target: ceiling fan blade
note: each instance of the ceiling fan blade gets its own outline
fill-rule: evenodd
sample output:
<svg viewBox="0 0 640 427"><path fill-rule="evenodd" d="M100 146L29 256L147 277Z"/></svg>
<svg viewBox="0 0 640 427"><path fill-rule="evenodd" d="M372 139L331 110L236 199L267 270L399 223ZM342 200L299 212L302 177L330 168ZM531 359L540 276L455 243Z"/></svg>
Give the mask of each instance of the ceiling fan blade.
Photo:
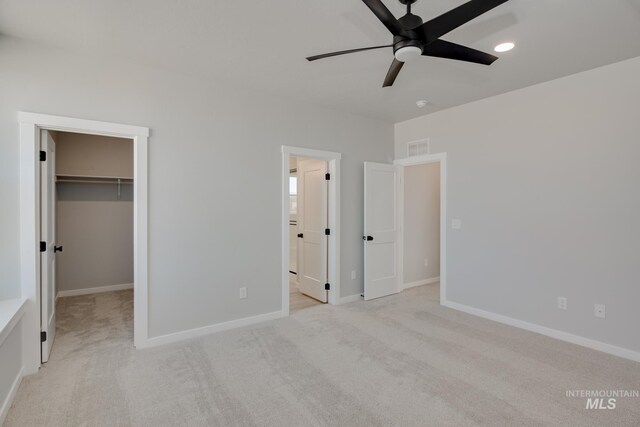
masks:
<svg viewBox="0 0 640 427"><path fill-rule="evenodd" d="M404 64L404 62L398 61L395 57L392 63L384 80L383 87L388 87L393 85L398 75Z"/></svg>
<svg viewBox="0 0 640 427"><path fill-rule="evenodd" d="M428 43L432 42L451 31L496 7L508 1L509 0L472 0L425 23L421 27L423 38Z"/></svg>
<svg viewBox="0 0 640 427"><path fill-rule="evenodd" d="M377 46L362 48L353 49L335 52L312 56L305 58L309 61L314 61L320 59L347 54L376 49L391 47L394 45L380 45L382 46Z"/></svg>
<svg viewBox="0 0 640 427"><path fill-rule="evenodd" d="M491 65L498 57L484 52L460 45L442 40L437 40L424 47L422 55L427 56L437 57L463 61L487 65Z"/></svg>
<svg viewBox="0 0 640 427"><path fill-rule="evenodd" d="M362 0L376 16L387 28L393 35L398 35L404 31L404 29L400 23L384 4L379 0Z"/></svg>

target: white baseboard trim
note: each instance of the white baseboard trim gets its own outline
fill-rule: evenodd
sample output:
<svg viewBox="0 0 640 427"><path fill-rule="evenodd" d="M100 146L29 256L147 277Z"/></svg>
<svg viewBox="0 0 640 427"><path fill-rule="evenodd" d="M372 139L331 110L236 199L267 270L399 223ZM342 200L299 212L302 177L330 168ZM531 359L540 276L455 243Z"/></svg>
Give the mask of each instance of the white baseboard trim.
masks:
<svg viewBox="0 0 640 427"><path fill-rule="evenodd" d="M0 410L0 426L2 426L8 414L10 408L20 385L23 377L24 367L22 367L18 373L10 389L8 394L5 399Z"/></svg>
<svg viewBox="0 0 640 427"><path fill-rule="evenodd" d="M132 282L127 284L122 284L97 287L80 289L70 290L63 290L58 292L56 298L74 296L93 294L100 293L116 291L129 289L133 289L134 285Z"/></svg>
<svg viewBox="0 0 640 427"><path fill-rule="evenodd" d="M201 327L179 332L154 337L147 339L145 343L137 348L148 348L177 342L185 340L204 336L219 332L237 328L284 317L282 310L270 313L229 321L207 326Z"/></svg>
<svg viewBox="0 0 640 427"><path fill-rule="evenodd" d="M444 301L442 305L456 310L504 324L522 329L581 346L627 359L638 362L640 362L640 353L632 350L605 343L569 333L505 316L450 301Z"/></svg>
<svg viewBox="0 0 640 427"><path fill-rule="evenodd" d="M363 298L361 294L357 294L349 296L340 298L338 303L339 305L353 302L363 300Z"/></svg>
<svg viewBox="0 0 640 427"><path fill-rule="evenodd" d="M438 277L434 277L404 284L403 289L407 289L419 286L427 285L439 282L440 280L440 276L436 276Z"/></svg>

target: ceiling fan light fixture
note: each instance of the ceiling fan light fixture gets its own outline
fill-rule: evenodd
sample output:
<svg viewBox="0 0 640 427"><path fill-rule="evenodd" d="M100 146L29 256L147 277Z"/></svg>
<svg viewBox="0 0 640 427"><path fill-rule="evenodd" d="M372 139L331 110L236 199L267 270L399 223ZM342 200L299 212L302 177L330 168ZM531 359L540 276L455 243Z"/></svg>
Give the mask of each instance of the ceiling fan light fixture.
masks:
<svg viewBox="0 0 640 427"><path fill-rule="evenodd" d="M408 62L414 59L419 57L422 53L422 49L417 46L405 46L398 49L394 52L394 55L397 60L401 62Z"/></svg>
<svg viewBox="0 0 640 427"><path fill-rule="evenodd" d="M307 57L309 61L376 49L393 47L394 58L386 74L382 87L386 88L393 85L405 62L411 61L420 56L433 57L484 65L488 66L500 58L494 55L441 39L441 37L472 20L509 1L510 0L470 0L454 9L429 20L426 24L420 16L412 14L410 6L418 0L399 0L406 8L406 14L397 19L381 0L361 0L393 36L393 44L345 50ZM496 46L496 51L503 51L498 49L508 47L504 51L513 48L513 43Z"/></svg>
<svg viewBox="0 0 640 427"><path fill-rule="evenodd" d="M505 42L507 43L502 43L495 46L494 51L499 53L506 52L512 50L515 46L515 44L511 42Z"/></svg>

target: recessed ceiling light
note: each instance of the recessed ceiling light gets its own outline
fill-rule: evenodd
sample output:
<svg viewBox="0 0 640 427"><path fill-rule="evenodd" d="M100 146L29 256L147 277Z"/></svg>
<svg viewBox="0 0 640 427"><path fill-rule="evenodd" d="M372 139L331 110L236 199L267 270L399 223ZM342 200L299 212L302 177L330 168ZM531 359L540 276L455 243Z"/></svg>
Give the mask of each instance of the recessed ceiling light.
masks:
<svg viewBox="0 0 640 427"><path fill-rule="evenodd" d="M507 43L502 43L497 45L494 49L497 52L506 52L512 50L515 46L515 44L511 42L505 42Z"/></svg>
<svg viewBox="0 0 640 427"><path fill-rule="evenodd" d="M420 100L416 102L417 107L419 108L423 108L427 106L429 102L430 101L424 100Z"/></svg>

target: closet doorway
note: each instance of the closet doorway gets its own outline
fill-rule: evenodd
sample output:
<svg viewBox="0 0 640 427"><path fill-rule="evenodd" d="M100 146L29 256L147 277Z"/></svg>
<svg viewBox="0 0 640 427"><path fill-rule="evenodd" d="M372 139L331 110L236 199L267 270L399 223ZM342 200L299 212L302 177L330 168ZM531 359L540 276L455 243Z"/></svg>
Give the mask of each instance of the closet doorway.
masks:
<svg viewBox="0 0 640 427"><path fill-rule="evenodd" d="M25 374L35 373L44 361L49 360L51 350L62 346L60 332L67 332L69 324L93 323L107 327L92 331L77 331L75 338L93 337L92 346L113 335L113 319L103 314L114 307L122 309L121 317L127 331L121 336L123 345L134 345L139 348L148 346L147 291L148 272L147 235L147 160L148 128L33 113L19 112L20 136L20 201L21 221L20 225L21 277L22 296L27 300L23 322L23 351ZM92 314L85 303L75 307L64 330L55 326L61 314L56 312L56 296L59 302L72 298L112 295L120 289L123 295ZM128 157L124 170L100 169L114 153L112 143L121 142ZM88 140L101 141L103 150L99 154L101 165L82 170L78 165L86 167L92 163L86 161L92 156L83 150ZM98 223L107 223L127 220L128 226L108 233L100 230ZM75 247L102 243L103 247L85 246L81 252ZM73 339L73 343L83 349L81 340ZM117 271L104 267L119 264ZM128 240L127 248L118 245ZM90 322L82 319L83 315L88 315ZM91 212L98 216L89 218Z"/></svg>
<svg viewBox="0 0 640 427"><path fill-rule="evenodd" d="M52 175L41 172L45 193L53 180L54 213L50 216L45 213L48 202L42 199L43 218L53 223L54 234L45 240L51 247L46 254L53 268L43 268L42 284L51 281L43 295L50 289L55 292L55 311L49 314L49 319L55 316L58 330L63 331L59 338L62 352L71 350L68 345L84 346L80 337L87 336L109 338L102 343L112 346L117 342L133 342L133 140L123 138L44 130L41 140L56 148L46 161L41 162L42 170L54 171ZM46 362L56 335L54 325L48 325L49 337L43 347L42 361ZM53 270L53 275L48 275L48 270Z"/></svg>

